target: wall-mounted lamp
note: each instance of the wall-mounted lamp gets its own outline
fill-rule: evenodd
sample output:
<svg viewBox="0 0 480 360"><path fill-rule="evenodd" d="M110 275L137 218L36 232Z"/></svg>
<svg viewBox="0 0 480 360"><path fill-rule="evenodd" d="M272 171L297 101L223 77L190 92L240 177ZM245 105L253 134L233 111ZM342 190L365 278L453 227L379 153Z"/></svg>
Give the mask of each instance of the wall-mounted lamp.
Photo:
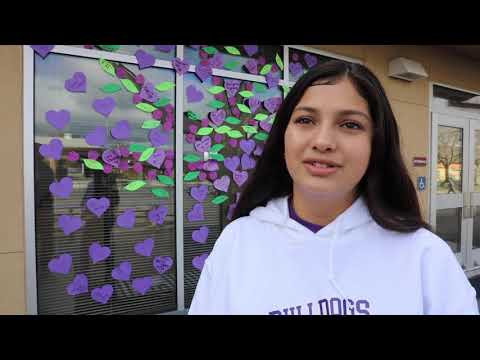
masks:
<svg viewBox="0 0 480 360"><path fill-rule="evenodd" d="M399 57L394 59L389 62L389 76L392 77L408 81L412 81L420 79L427 78L428 75L425 69L421 64L417 62L403 57Z"/></svg>

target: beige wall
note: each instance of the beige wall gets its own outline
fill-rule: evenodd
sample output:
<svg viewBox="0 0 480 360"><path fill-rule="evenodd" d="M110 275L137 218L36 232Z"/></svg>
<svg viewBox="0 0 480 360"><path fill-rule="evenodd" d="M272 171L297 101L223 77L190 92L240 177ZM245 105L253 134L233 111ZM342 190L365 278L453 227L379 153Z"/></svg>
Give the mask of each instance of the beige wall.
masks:
<svg viewBox="0 0 480 360"><path fill-rule="evenodd" d="M441 48L425 46L326 45L313 45L313 47L339 54L361 59L381 80L386 90L399 123L404 154L413 178L420 176L428 176L426 167L411 167L412 156L429 156L429 151L429 118L428 114L429 98L429 81L440 82L468 90L480 91L480 75L475 62L453 54ZM25 259L23 210L23 183L22 82L22 46L0 46L0 98L2 102L0 109L0 118L4 124L0 133L0 152L3 156L4 168L8 171L4 175L0 189L0 217L1 221L0 254L0 314L22 314L26 312ZM398 56L403 56L422 62L430 76L428 80L417 81L410 83L388 77L388 60ZM428 213L428 191L419 194L425 217Z"/></svg>
<svg viewBox="0 0 480 360"><path fill-rule="evenodd" d="M2 153L3 171L0 189L0 283L0 314L22 314L26 312L25 285L25 260L23 206L23 145L22 108L23 104L22 93L22 48L18 46L10 46L0 45L0 52L0 96L1 101L0 110L0 118L3 124L0 134L0 155Z"/></svg>

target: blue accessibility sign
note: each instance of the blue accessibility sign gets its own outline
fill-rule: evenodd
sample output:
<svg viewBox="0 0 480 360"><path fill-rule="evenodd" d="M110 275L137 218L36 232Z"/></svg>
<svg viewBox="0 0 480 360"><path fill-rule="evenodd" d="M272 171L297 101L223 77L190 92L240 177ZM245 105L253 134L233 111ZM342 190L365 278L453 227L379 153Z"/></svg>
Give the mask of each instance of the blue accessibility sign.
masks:
<svg viewBox="0 0 480 360"><path fill-rule="evenodd" d="M419 191L424 191L426 187L426 177L424 176L422 176L417 178L417 187Z"/></svg>

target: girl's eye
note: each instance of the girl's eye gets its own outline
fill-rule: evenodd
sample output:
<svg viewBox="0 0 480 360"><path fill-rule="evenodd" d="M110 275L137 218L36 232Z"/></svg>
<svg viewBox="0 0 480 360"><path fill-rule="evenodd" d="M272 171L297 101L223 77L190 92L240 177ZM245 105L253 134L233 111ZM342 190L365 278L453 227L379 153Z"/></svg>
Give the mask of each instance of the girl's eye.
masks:
<svg viewBox="0 0 480 360"><path fill-rule="evenodd" d="M349 121L349 122L344 123L340 126L350 129L362 129L362 126L359 124L358 123Z"/></svg>
<svg viewBox="0 0 480 360"><path fill-rule="evenodd" d="M295 120L295 123L306 124L311 123L311 119L306 117L300 117Z"/></svg>

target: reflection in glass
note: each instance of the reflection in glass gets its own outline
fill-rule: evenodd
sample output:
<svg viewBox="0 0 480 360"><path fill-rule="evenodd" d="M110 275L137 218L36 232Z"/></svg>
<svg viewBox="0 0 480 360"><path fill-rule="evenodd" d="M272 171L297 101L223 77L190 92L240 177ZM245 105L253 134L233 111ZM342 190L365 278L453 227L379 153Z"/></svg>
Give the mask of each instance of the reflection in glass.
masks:
<svg viewBox="0 0 480 360"><path fill-rule="evenodd" d="M301 50L291 48L289 54L289 81L295 82L306 72L311 68L317 65L334 59L334 58L326 56L308 52Z"/></svg>
<svg viewBox="0 0 480 360"><path fill-rule="evenodd" d="M437 194L444 194L457 193L462 192L463 160L463 133L461 128L456 128L444 126L438 126L438 144L437 167Z"/></svg>
<svg viewBox="0 0 480 360"><path fill-rule="evenodd" d="M453 208L447 209L437 210L436 223L436 229L435 233L446 242L451 248L456 253L461 251L461 230L462 208Z"/></svg>
<svg viewBox="0 0 480 360"><path fill-rule="evenodd" d="M153 56L157 59L171 61L175 57L176 51L176 45L74 45L72 46L88 49L92 49L105 51L134 56L138 50L142 50Z"/></svg>

